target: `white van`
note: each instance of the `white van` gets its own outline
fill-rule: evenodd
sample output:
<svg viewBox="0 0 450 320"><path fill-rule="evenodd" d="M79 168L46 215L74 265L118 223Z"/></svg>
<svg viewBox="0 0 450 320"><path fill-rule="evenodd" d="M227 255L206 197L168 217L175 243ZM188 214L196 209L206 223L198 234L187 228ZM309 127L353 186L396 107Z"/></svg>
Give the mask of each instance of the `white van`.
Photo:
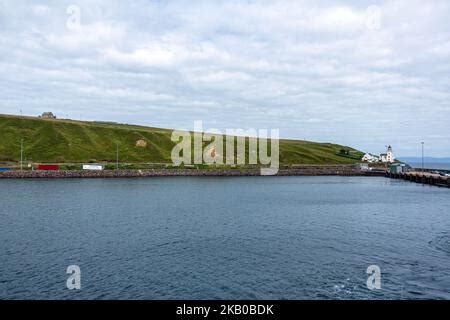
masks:
<svg viewBox="0 0 450 320"><path fill-rule="evenodd" d="M84 170L103 170L104 168L104 166L102 165L92 165L88 164L90 165L83 165L82 168Z"/></svg>

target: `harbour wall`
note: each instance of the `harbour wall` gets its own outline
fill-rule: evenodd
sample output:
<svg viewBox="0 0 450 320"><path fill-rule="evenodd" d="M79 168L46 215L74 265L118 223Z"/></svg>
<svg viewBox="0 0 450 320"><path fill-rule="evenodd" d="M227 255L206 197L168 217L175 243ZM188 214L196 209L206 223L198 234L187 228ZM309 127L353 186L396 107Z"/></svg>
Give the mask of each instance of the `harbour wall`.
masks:
<svg viewBox="0 0 450 320"><path fill-rule="evenodd" d="M0 172L0 179L47 178L121 178L144 177L181 176L261 176L260 169L147 169L145 170L104 170L100 171L78 170L56 170L52 171L38 170L23 170L25 171L15 170ZM282 169L279 170L276 176L324 176L328 175L341 176L384 176L385 172L377 172L365 171L349 166L307 166L298 168Z"/></svg>

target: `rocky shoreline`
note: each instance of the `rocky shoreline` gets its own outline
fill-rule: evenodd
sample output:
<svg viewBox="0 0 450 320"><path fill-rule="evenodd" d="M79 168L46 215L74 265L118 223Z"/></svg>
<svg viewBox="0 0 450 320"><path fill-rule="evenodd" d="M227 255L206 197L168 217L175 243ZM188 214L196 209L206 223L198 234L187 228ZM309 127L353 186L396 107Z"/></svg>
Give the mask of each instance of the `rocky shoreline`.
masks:
<svg viewBox="0 0 450 320"><path fill-rule="evenodd" d="M231 176L261 176L260 169L147 169L145 170L108 170L98 171L76 170L41 171L42 170L26 171L20 171L16 170L0 172L0 179L57 178L122 178L145 177L182 176L222 176L226 177ZM327 167L319 166L306 166L301 168L280 169L276 176L361 176L384 176L384 172L380 172L362 171L356 168L347 166L331 166Z"/></svg>

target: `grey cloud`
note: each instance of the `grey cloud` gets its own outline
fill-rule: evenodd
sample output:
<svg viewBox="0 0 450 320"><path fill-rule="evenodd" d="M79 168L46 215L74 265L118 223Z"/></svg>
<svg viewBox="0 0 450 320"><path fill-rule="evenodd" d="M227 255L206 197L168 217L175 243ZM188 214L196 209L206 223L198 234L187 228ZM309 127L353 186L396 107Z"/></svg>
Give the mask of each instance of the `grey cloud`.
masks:
<svg viewBox="0 0 450 320"><path fill-rule="evenodd" d="M281 137L329 141L353 146L369 152L381 152L386 144L393 144L398 154L415 155L420 141L425 140L432 148L427 151L433 156L450 156L450 142L447 123L450 118L449 74L450 70L450 4L446 1L359 1L343 3L339 1L136 1L129 3L115 1L12 1L0 1L0 112L17 114L21 108L25 114L35 115L47 110L77 118L110 120L164 127L191 128L194 120L203 120L205 125L218 128L251 127L280 128ZM76 4L81 9L81 26L74 31L66 27L68 5ZM376 4L381 14L378 29L368 25L368 6Z"/></svg>

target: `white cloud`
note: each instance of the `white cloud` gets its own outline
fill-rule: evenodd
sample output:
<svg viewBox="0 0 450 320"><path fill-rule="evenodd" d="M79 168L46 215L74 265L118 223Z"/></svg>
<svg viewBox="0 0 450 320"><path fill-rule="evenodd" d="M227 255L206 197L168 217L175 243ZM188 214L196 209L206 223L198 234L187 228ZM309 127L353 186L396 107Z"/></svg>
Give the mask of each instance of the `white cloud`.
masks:
<svg viewBox="0 0 450 320"><path fill-rule="evenodd" d="M97 22L89 25L80 25L80 27L75 29L62 29L62 33L51 33L45 36L48 47L55 49L60 49L68 51L91 48L101 48L105 46L110 46L121 42L126 32L120 27L107 24L101 22Z"/></svg>

